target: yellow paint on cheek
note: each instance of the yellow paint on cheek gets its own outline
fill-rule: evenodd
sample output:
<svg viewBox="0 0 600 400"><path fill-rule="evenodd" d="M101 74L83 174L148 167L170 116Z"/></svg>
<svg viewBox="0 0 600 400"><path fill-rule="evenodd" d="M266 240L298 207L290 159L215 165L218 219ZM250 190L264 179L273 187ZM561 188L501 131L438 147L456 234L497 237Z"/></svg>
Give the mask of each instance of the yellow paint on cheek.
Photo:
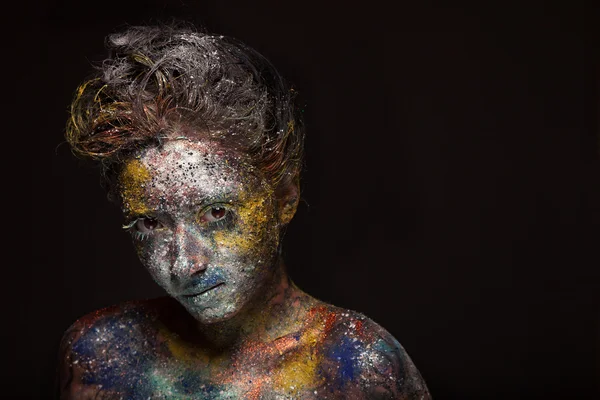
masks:
<svg viewBox="0 0 600 400"><path fill-rule="evenodd" d="M272 216L268 214L270 209L269 204L270 193L268 194L254 196L243 200L241 207L236 210L239 228L231 231L216 231L214 237L218 245L234 248L247 252L258 246L267 235L276 234L268 231L269 221Z"/></svg>
<svg viewBox="0 0 600 400"><path fill-rule="evenodd" d="M122 197L125 208L130 214L139 215L143 215L149 213L149 207L144 201L144 186L150 181L151 177L149 170L138 159L134 159L126 163L119 177L119 183Z"/></svg>

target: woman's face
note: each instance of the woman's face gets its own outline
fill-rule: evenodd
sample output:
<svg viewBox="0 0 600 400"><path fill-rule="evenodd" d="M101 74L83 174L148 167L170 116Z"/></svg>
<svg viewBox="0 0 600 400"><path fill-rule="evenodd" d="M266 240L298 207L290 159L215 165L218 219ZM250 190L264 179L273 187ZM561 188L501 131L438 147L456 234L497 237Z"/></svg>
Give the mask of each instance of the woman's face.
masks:
<svg viewBox="0 0 600 400"><path fill-rule="evenodd" d="M278 211L272 190L260 173L252 168L240 153L226 150L211 142L193 142L186 140L169 140L160 148L148 148L127 162L119 176L119 186L127 222L126 228L130 230L140 259L158 284L181 303L201 323L213 323L231 318L258 295L272 276L276 265L280 229Z"/></svg>

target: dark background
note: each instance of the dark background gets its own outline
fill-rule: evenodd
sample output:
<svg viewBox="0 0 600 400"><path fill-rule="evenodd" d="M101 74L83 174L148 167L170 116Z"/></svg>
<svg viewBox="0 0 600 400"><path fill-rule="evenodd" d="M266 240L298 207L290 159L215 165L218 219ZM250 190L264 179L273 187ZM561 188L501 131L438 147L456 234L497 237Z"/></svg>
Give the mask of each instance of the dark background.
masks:
<svg viewBox="0 0 600 400"><path fill-rule="evenodd" d="M28 89L15 92L33 107L16 134L29 150L23 157L30 166L29 209L22 257L9 267L4 286L11 295L4 334L12 334L8 355L9 397L51 398L57 348L62 332L79 317L98 308L126 300L163 295L137 260L128 237L120 228L120 212L107 202L96 170L82 167L62 142L68 104L77 85L104 55L103 36L126 24L148 23L173 16L202 25L211 31L237 37L264 54L299 91L308 130L303 201L286 237L286 257L292 276L299 286L324 301L363 312L385 327L404 345L423 375L435 399L584 398L598 397L599 355L600 222L597 59L592 51L591 26L597 19L577 1L557 8L545 3L524 2L500 5L439 7L380 3L241 1L47 1L28 10L27 27L16 33L29 44L21 48L22 70Z"/></svg>

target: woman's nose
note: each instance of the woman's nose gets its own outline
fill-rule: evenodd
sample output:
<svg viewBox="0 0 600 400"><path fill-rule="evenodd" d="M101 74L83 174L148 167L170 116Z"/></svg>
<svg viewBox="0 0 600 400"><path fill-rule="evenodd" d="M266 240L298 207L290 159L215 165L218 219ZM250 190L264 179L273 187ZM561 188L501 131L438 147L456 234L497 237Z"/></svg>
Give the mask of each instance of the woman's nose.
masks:
<svg viewBox="0 0 600 400"><path fill-rule="evenodd" d="M191 228L182 224L174 231L173 250L174 258L172 266L172 274L183 277L190 276L200 273L206 270L209 260L206 247L202 242L201 236Z"/></svg>

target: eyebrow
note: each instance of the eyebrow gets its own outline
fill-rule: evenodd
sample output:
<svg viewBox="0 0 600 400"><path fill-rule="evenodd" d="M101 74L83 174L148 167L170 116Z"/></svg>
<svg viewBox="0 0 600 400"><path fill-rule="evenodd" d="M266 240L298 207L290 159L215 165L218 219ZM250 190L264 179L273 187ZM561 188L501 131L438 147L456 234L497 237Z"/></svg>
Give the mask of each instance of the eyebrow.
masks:
<svg viewBox="0 0 600 400"><path fill-rule="evenodd" d="M196 208L200 208L213 203L235 203L235 200L239 199L239 192L229 190L219 194L207 196L202 197L200 200L192 203L191 206Z"/></svg>
<svg viewBox="0 0 600 400"><path fill-rule="evenodd" d="M225 190L220 193L213 194L211 195L199 196L192 202L190 202L188 207L191 209L200 209L208 205L215 203L235 204L239 199L241 191ZM166 196L160 196L157 207L151 207L145 202L147 212L143 213L131 212L131 210L124 210L125 215L128 219L144 217L159 213L161 208L165 208L167 205L167 200Z"/></svg>

